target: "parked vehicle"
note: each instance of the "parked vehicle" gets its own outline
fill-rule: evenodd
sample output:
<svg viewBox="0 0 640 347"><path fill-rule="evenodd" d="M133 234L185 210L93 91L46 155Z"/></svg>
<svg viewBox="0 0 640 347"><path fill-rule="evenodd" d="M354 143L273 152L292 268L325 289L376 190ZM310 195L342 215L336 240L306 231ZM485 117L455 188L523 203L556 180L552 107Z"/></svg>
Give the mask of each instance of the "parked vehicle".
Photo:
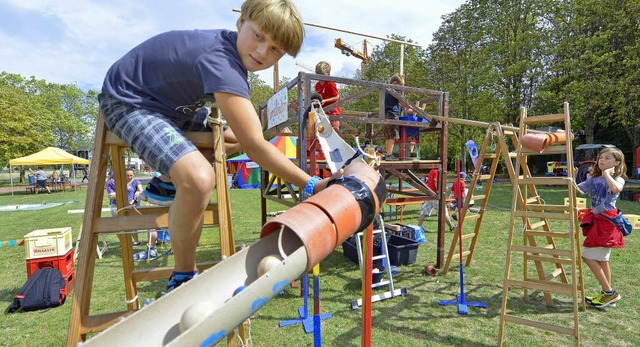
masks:
<svg viewBox="0 0 640 347"><path fill-rule="evenodd" d="M577 183L583 182L587 177L594 165L600 151L605 148L612 148L616 146L608 144L582 144L574 149L574 166L577 173L576 178ZM567 161L551 161L547 163L547 176L567 176Z"/></svg>

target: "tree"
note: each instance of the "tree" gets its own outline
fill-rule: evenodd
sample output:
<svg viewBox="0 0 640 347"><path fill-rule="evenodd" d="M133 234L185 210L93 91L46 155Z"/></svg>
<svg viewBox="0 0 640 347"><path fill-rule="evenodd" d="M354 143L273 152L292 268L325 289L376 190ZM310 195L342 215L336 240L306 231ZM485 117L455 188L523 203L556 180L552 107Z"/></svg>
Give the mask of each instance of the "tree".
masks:
<svg viewBox="0 0 640 347"><path fill-rule="evenodd" d="M40 149L42 141L53 141L52 137L48 139L40 133L34 123L37 123L37 112L31 105L24 91L14 86L0 83L0 163L7 164L10 159L16 158Z"/></svg>
<svg viewBox="0 0 640 347"><path fill-rule="evenodd" d="M92 131L95 127L95 121L97 113L97 92L91 91L85 93L75 86L50 83L33 77L26 79L18 75L4 72L0 74L0 87L2 91L2 107L0 111L0 128L5 129L1 143L4 158L12 158L29 154L48 146L55 146L71 151L79 149L88 149L93 147Z"/></svg>

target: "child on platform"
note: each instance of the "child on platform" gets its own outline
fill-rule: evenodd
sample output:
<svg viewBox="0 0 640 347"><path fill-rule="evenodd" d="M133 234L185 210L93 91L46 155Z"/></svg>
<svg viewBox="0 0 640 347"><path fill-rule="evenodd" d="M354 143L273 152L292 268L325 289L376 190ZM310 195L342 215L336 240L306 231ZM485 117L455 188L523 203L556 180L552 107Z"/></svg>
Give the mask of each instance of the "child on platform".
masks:
<svg viewBox="0 0 640 347"><path fill-rule="evenodd" d="M329 81L318 81L315 85L315 90L322 98L322 104L323 108L340 101L340 96L335 82ZM327 61L321 61L316 65L315 70L316 74L330 76L331 66ZM325 113L329 116L339 116L341 113L341 107L337 107ZM333 129L337 132L339 132L340 126L340 120L330 120Z"/></svg>

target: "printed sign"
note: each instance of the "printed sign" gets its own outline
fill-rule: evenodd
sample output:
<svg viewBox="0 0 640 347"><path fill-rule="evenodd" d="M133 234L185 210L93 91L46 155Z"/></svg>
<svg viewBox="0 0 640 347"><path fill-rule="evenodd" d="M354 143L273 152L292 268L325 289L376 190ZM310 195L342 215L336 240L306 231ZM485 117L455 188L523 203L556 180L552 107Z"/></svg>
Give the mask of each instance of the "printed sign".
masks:
<svg viewBox="0 0 640 347"><path fill-rule="evenodd" d="M268 128L275 126L284 122L288 119L288 101L287 88L283 88L272 96L267 102L267 106Z"/></svg>

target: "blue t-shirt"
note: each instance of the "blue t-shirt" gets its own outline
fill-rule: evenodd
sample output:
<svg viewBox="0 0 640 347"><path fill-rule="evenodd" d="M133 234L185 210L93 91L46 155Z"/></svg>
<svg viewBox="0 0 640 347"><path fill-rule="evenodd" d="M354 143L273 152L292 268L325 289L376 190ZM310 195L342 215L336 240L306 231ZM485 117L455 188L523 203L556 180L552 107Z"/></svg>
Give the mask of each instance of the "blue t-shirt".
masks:
<svg viewBox="0 0 640 347"><path fill-rule="evenodd" d="M399 101L394 96L387 92L385 92L385 113L388 114L392 114L397 117L399 117L401 113L401 107ZM398 92L397 89L396 92Z"/></svg>
<svg viewBox="0 0 640 347"><path fill-rule="evenodd" d="M595 215L607 211L616 209L616 204L619 194L613 194L609 188L605 178L603 176L591 177L578 185L579 189L591 197L592 211ZM615 177L615 181L624 185L626 181L621 177Z"/></svg>
<svg viewBox="0 0 640 347"><path fill-rule="evenodd" d="M242 63L236 47L237 32L226 30L187 30L166 32L151 38L134 48L114 64L108 71L101 91L136 107L158 112L170 117L179 117L190 116L208 99L212 99L213 92L225 92L249 98L248 74Z"/></svg>
<svg viewBox="0 0 640 347"><path fill-rule="evenodd" d="M38 181L47 180L47 175L45 171L43 170L38 170L36 173L36 178Z"/></svg>

